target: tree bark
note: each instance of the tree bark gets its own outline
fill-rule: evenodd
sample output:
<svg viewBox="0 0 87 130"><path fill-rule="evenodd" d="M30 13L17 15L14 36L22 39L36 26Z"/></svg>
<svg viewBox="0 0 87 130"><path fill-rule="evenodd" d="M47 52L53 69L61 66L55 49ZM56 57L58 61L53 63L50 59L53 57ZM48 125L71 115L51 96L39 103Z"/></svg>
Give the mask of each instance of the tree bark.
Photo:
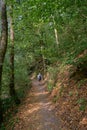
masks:
<svg viewBox="0 0 87 130"><path fill-rule="evenodd" d="M10 85L9 83L10 89L10 93L11 97L13 97L16 104L19 104L20 102L20 101L17 96L15 89L14 76L14 32L13 25L14 27L13 18L13 6L10 6Z"/></svg>
<svg viewBox="0 0 87 130"><path fill-rule="evenodd" d="M7 47L8 34L8 30L7 17L6 5L4 1L0 1L1 3L1 34L0 49L0 126L3 120L3 116L2 105L1 94L1 90L2 82L1 84L2 80L2 77L3 65L6 51Z"/></svg>

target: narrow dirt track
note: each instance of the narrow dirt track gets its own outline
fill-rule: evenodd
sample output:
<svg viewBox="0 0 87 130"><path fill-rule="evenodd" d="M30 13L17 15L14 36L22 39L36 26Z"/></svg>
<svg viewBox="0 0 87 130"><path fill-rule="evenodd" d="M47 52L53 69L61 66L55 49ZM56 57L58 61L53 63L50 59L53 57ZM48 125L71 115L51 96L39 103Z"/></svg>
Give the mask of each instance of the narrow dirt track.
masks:
<svg viewBox="0 0 87 130"><path fill-rule="evenodd" d="M35 81L32 82L32 88L29 93L27 97L26 98L26 99L20 107L18 112L16 116L17 120L18 120L13 129L14 130L68 130L62 127L62 123L60 119L59 120L55 113L55 110L52 103L49 98L49 94L46 90L46 83L44 81L40 82L39 82L35 80Z"/></svg>

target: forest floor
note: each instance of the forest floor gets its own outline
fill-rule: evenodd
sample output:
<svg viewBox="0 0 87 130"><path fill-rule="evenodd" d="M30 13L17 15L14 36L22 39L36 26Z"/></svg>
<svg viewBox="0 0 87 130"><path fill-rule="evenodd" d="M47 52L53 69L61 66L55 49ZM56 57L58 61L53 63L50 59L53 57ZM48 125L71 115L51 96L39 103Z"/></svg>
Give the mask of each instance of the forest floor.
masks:
<svg viewBox="0 0 87 130"><path fill-rule="evenodd" d="M65 128L64 124L60 118L59 118L57 114L56 116L55 106L51 101L50 96L47 90L46 85L46 81L43 81L39 82L35 80L32 83L32 87L30 91L23 102L20 106L18 110L18 112L15 116L14 122L14 126L11 126L13 127L8 129L11 130L70 130L66 128Z"/></svg>
<svg viewBox="0 0 87 130"><path fill-rule="evenodd" d="M51 93L51 97L54 102L56 111L56 114L62 119L64 123L68 128L67 130L87 130L87 73L85 77L84 73L76 71L74 67L72 66L66 66L62 72L58 73L57 80L56 84Z"/></svg>

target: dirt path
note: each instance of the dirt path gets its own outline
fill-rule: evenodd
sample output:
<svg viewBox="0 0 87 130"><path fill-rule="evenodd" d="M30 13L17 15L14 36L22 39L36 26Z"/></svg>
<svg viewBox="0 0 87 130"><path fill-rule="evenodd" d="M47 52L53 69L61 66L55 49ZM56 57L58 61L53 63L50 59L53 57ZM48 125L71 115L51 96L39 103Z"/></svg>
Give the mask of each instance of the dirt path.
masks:
<svg viewBox="0 0 87 130"><path fill-rule="evenodd" d="M68 130L64 128L61 125L62 123L56 116L54 108L49 98L49 94L46 90L46 85L44 81L40 82L36 81L33 81L32 86L33 86L26 99L23 103L21 107L20 107L16 117L17 118L17 122L14 127L14 130Z"/></svg>

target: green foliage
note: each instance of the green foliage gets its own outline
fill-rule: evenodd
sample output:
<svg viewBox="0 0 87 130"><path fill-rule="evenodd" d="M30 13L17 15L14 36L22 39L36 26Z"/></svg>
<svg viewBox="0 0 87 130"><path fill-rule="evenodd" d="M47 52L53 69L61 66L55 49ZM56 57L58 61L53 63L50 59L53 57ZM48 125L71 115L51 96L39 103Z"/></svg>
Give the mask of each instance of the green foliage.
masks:
<svg viewBox="0 0 87 130"><path fill-rule="evenodd" d="M15 75L15 85L17 93L20 98L24 96L25 91L27 88L28 90L27 85L29 81L29 77L27 76L31 76L31 74L39 71L39 67L36 66L39 64L39 60L41 60L42 65L43 63L43 56L49 63L49 64L45 62L45 66L46 70L49 74L48 89L51 92L55 85L57 79L57 75L59 71L63 73L65 68L66 68L66 64L68 64L73 65L77 67L80 66L80 70L87 70L87 56L82 53L87 49L87 1L85 0L81 1L77 0L73 1L74 0L68 1L70 0L43 0L26 0L21 0L17 2L16 0L6 0L8 7L7 12L8 10L8 17L9 15L9 7L12 3L13 5L13 11L15 42ZM10 49L8 45L8 51L6 57L3 71L2 90L2 95L4 110L5 111L8 109L13 102L12 99L8 98L9 96L9 53ZM82 110L86 107L84 99L79 99L78 102L79 105ZM59 44L57 47L56 43L56 40L54 31L55 27L58 31L58 36ZM84 82L82 79L78 84L78 88L82 88L81 87ZM59 94L61 97L64 87L61 87L60 90ZM32 70L30 70L32 66L33 66L37 67ZM80 54L83 54L84 56L80 58L79 57ZM69 95L72 96L73 92L69 92ZM58 61L59 65L55 66ZM57 97L55 97L55 102L57 99ZM43 70L43 66L41 66L42 68L41 69Z"/></svg>
<svg viewBox="0 0 87 130"><path fill-rule="evenodd" d="M58 69L56 66L55 69L52 67L48 67L48 70L47 70L49 74L48 86L48 90L51 91L52 91L52 90L55 86L57 77Z"/></svg>
<svg viewBox="0 0 87 130"><path fill-rule="evenodd" d="M54 80L56 78L58 71L58 69L55 65L55 69L52 67L48 67L48 71L50 76L51 77L49 78Z"/></svg>
<svg viewBox="0 0 87 130"><path fill-rule="evenodd" d="M11 104L11 107L14 101L9 97L10 98L3 99L3 111L6 112L4 111L8 110L8 107L9 109Z"/></svg>
<svg viewBox="0 0 87 130"><path fill-rule="evenodd" d="M54 95L53 102L56 103L56 100L57 102L59 97L56 95L55 97Z"/></svg>
<svg viewBox="0 0 87 130"><path fill-rule="evenodd" d="M2 122L2 126L1 124L0 130L6 130L6 129L3 123Z"/></svg>
<svg viewBox="0 0 87 130"><path fill-rule="evenodd" d="M87 100L85 98L81 98L77 100L77 102L79 105L80 110L83 111L86 109L87 104Z"/></svg>
<svg viewBox="0 0 87 130"><path fill-rule="evenodd" d="M69 93L69 96L73 96L73 92L71 90Z"/></svg>
<svg viewBox="0 0 87 130"><path fill-rule="evenodd" d="M27 68L27 61L25 57L21 57L23 56L25 52L24 50L24 53L20 53L20 52L21 47L20 50L19 47L16 51L15 49L16 54L15 55L15 85L16 91L18 95L19 99L21 99L22 102L22 100L25 96L26 95L26 91L28 91L29 90L31 86L29 82L30 82L28 75ZM9 89L9 77L10 73L9 68L10 68L9 59L9 45L8 47L8 51L6 55L5 62L3 68L3 72L2 87L2 94L1 96L3 104L3 112L5 116L4 118L6 118L3 120L8 121L12 116L12 109L16 109L14 107L15 105L14 100L11 96L10 98ZM3 125L1 128L3 130L5 129ZM18 110L14 110L14 113L18 112L16 111ZM19 52L19 53L17 53L18 49L19 49Z"/></svg>
<svg viewBox="0 0 87 130"><path fill-rule="evenodd" d="M53 85L50 83L48 83L47 87L49 92L51 92L53 88Z"/></svg>
<svg viewBox="0 0 87 130"><path fill-rule="evenodd" d="M62 85L59 91L59 97L61 97L63 93L64 89L64 86Z"/></svg>
<svg viewBox="0 0 87 130"><path fill-rule="evenodd" d="M78 83L78 87L79 89L82 88L86 80L80 80Z"/></svg>

